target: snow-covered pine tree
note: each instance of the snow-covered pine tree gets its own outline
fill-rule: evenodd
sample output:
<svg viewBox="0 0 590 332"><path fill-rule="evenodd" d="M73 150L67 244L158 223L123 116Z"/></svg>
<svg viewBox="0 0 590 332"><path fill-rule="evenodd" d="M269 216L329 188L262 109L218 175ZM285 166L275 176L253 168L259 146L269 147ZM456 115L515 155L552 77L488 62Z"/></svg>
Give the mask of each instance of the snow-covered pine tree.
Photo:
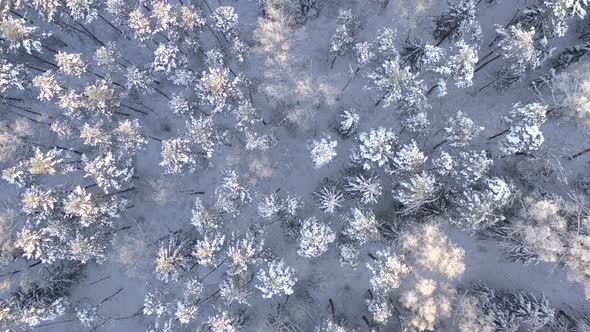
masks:
<svg viewBox="0 0 590 332"><path fill-rule="evenodd" d="M312 141L309 147L310 152L314 168L319 168L331 162L337 155L336 148L338 144L338 141L332 140L329 135L325 134L320 140L316 140Z"/></svg>
<svg viewBox="0 0 590 332"><path fill-rule="evenodd" d="M397 137L391 128L389 129L382 127L376 129L372 129L368 132L361 133L358 138L359 144L358 148L352 153L351 157L352 161L361 164L365 170L369 170L375 166L382 168L387 166L389 162L389 158L393 155L394 149L397 143Z"/></svg>
<svg viewBox="0 0 590 332"><path fill-rule="evenodd" d="M283 259L269 262L268 266L268 270L260 270L257 275L257 278L259 282L256 286L262 293L262 297L266 299L279 295L289 295L293 294L293 288L298 280L295 274L295 270L285 264Z"/></svg>
<svg viewBox="0 0 590 332"><path fill-rule="evenodd" d="M448 8L443 14L435 18L436 29L434 31L434 37L439 40L439 44L447 38L452 41L456 41L461 39L465 39L478 45L481 38L481 27L478 21L478 12L476 0L449 0Z"/></svg>
<svg viewBox="0 0 590 332"><path fill-rule="evenodd" d="M334 214L342 205L344 201L344 196L342 192L335 186L324 186L319 190L314 193L318 206L323 212L330 214Z"/></svg>
<svg viewBox="0 0 590 332"><path fill-rule="evenodd" d="M373 241L378 240L380 237L379 229L380 223L376 218L375 214L369 209L361 209L356 207L351 209L350 214L343 215L346 222L346 226L343 232L349 239L356 242L360 245Z"/></svg>
<svg viewBox="0 0 590 332"><path fill-rule="evenodd" d="M496 31L502 38L498 45L502 52L502 56L507 62L502 68L499 73L499 80L497 83L501 87L510 85L521 79L527 70L534 69L541 65L542 57L542 52L536 48L534 37L535 35L535 30L533 27L526 31L521 25L512 25L506 29L502 27L498 27Z"/></svg>
<svg viewBox="0 0 590 332"><path fill-rule="evenodd" d="M190 242L178 236L171 235L167 241L161 244L155 261L157 278L165 283L178 281L182 272L190 268L191 254Z"/></svg>
<svg viewBox="0 0 590 332"><path fill-rule="evenodd" d="M337 24L336 30L331 39L330 46L330 50L336 55L332 63L332 67L337 55L341 55L345 52L352 48L355 41L354 37L361 28L361 22L359 17L353 14L351 9L344 10L340 9L336 22Z"/></svg>
<svg viewBox="0 0 590 332"><path fill-rule="evenodd" d="M540 128L546 119L547 107L538 103L534 103L523 105L517 102L512 108L508 115L504 118L504 122L510 126L508 133L502 139L499 143L500 152L507 154L522 153L528 153L539 149L545 140Z"/></svg>
<svg viewBox="0 0 590 332"><path fill-rule="evenodd" d="M513 187L500 178L483 179L480 190L468 189L461 194L457 201L457 209L454 217L451 218L451 222L471 231L476 231L484 229L491 226L500 221L504 220L505 216L501 213L503 208L509 203L512 196Z"/></svg>
<svg viewBox="0 0 590 332"><path fill-rule="evenodd" d="M221 233L216 233L214 234L205 234L203 238L197 241L193 249L192 254L196 259L199 264L204 266L209 265L215 265L217 262L217 257L222 248L225 241L225 236Z"/></svg>
<svg viewBox="0 0 590 332"><path fill-rule="evenodd" d="M438 198L436 195L437 190L438 190L435 177L433 175L423 171L424 172L411 175L407 180L400 182L400 186L396 189L394 189L393 194L394 198L404 206L404 213L411 213L415 212L425 204L432 202Z"/></svg>
<svg viewBox="0 0 590 332"><path fill-rule="evenodd" d="M485 127L477 126L473 120L465 115L462 111L457 111L456 115L449 118L444 129L447 135L446 139L452 147L464 147L468 145Z"/></svg>
<svg viewBox="0 0 590 332"><path fill-rule="evenodd" d="M335 234L329 226L323 223L319 223L315 217L311 217L302 221L302 226L300 232L300 236L298 250L298 254L304 257L311 258L317 257L326 252L329 248L329 246L336 238Z"/></svg>
<svg viewBox="0 0 590 332"><path fill-rule="evenodd" d="M217 7L212 16L215 24L214 27L223 34L226 39L228 40L238 35L239 29L239 20L238 15L233 7L229 6L221 6Z"/></svg>
<svg viewBox="0 0 590 332"><path fill-rule="evenodd" d="M385 296L399 287L402 279L406 274L410 273L412 269L405 262L405 257L402 255L397 255L392 248L385 248L385 249L377 251L375 255L377 259L373 262L367 263L367 267L372 273L370 280L373 289L377 294Z"/></svg>
<svg viewBox="0 0 590 332"><path fill-rule="evenodd" d="M359 199L362 204L372 204L377 202L379 198L382 194L382 187L380 178L374 175L370 176L365 176L361 174L360 175L348 177L347 179L348 183L346 186L346 191L350 193Z"/></svg>
<svg viewBox="0 0 590 332"><path fill-rule="evenodd" d="M27 53L31 54L35 51L41 53L42 51L42 46L41 39L47 36L43 33L38 33L38 27L27 25L27 21L23 18L13 18L8 15L3 15L0 18L0 36L2 36L0 43L0 48L6 48L9 53L14 53L22 49Z"/></svg>

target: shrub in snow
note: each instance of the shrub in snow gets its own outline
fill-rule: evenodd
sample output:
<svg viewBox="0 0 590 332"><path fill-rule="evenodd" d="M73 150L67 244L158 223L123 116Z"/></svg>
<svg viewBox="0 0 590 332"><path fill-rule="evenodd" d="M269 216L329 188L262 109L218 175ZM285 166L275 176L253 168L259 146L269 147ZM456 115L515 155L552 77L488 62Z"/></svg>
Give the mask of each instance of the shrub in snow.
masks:
<svg viewBox="0 0 590 332"><path fill-rule="evenodd" d="M331 138L329 135L325 135L319 140L314 140L309 147L312 160L315 168L319 168L327 164L333 160L337 155L336 148L339 142L335 140L331 140Z"/></svg>
<svg viewBox="0 0 590 332"><path fill-rule="evenodd" d="M510 126L508 133L503 138L499 144L500 151L506 154L520 153L529 153L527 152L538 150L544 141L543 135L540 129L541 125L546 121L546 106L536 103L524 105L516 102L508 115L504 118L504 122Z"/></svg>
<svg viewBox="0 0 590 332"><path fill-rule="evenodd" d="M262 293L262 298L271 298L276 295L289 295L293 294L293 288L297 280L294 269L286 265L282 259L282 260L270 262L268 266L268 271L264 270L260 270L257 275L257 278L259 282L256 286Z"/></svg>
<svg viewBox="0 0 590 332"><path fill-rule="evenodd" d="M300 232L300 237L299 241L298 254L304 257L311 258L317 257L324 253L329 249L329 245L335 240L335 234L329 226L318 222L315 217L304 219Z"/></svg>

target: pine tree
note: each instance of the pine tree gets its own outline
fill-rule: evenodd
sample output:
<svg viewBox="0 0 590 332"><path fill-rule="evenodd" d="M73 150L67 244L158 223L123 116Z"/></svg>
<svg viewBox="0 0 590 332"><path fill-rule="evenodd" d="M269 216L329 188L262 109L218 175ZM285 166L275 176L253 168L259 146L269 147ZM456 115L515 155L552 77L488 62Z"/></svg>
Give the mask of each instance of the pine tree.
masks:
<svg viewBox="0 0 590 332"><path fill-rule="evenodd" d="M403 145L395 154L392 159L392 163L394 167L398 170L402 172L412 172L416 171L427 161L428 157L418 148L417 144L413 139L407 144Z"/></svg>
<svg viewBox="0 0 590 332"><path fill-rule="evenodd" d="M190 249L189 242L177 236L171 236L166 243L160 246L156 260L156 275L158 279L166 283L178 281L182 271L186 271L190 266ZM146 309L144 307L144 314Z"/></svg>
<svg viewBox="0 0 590 332"><path fill-rule="evenodd" d="M344 216L344 220L346 221L346 226L343 232L347 237L361 245L373 241L380 239L379 227L380 223L376 218L374 213L370 210L364 210L357 208L352 208L351 213Z"/></svg>
<svg viewBox="0 0 590 332"><path fill-rule="evenodd" d="M327 164L333 160L337 155L336 148L338 144L338 141L332 140L329 135L325 135L319 140L314 140L309 147L312 160L315 168L319 168Z"/></svg>
<svg viewBox="0 0 590 332"><path fill-rule="evenodd" d="M427 102L425 94L426 90L422 81L418 79L418 76L411 71L409 66L402 66L399 56L393 59L384 61L381 66L366 76L372 80L376 89L384 94L377 103L377 105L383 102L383 107L387 107L394 103L407 109L415 108L416 109L423 109L427 107Z"/></svg>
<svg viewBox="0 0 590 332"><path fill-rule="evenodd" d="M397 143L397 137L392 129L387 129L383 127L379 127L378 129L372 129L368 132L361 133L358 138L359 146L352 154L351 158L354 162L362 164L362 165L365 170L369 170L375 166L383 168L387 166L390 158Z"/></svg>
<svg viewBox="0 0 590 332"><path fill-rule="evenodd" d="M340 116L341 120L342 119L339 123L338 130L341 135L346 136L351 136L356 133L360 117L355 111L351 109L352 110L345 110Z"/></svg>
<svg viewBox="0 0 590 332"><path fill-rule="evenodd" d="M297 281L294 269L286 265L282 259L281 260L270 262L268 266L268 272L265 270L260 270L257 275L258 282L261 282L255 286L262 292L262 298L271 298L276 295L289 295L293 294L293 288Z"/></svg>
<svg viewBox="0 0 590 332"><path fill-rule="evenodd" d="M302 221L302 226L300 232L300 237L299 241L298 254L304 257L311 258L317 257L323 254L329 249L329 245L335 240L335 234L329 226L318 222L315 217L311 217Z"/></svg>
<svg viewBox="0 0 590 332"><path fill-rule="evenodd" d="M31 54L35 51L41 53L42 51L42 46L41 39L46 35L37 32L38 28L36 27L27 25L27 20L20 18L12 18L7 15L3 15L0 19L0 34L2 38L0 45L7 47L9 52L14 53L22 49L29 54Z"/></svg>
<svg viewBox="0 0 590 332"><path fill-rule="evenodd" d="M361 27L360 19L355 15L353 13L351 9L344 10L340 9L336 22L337 26L336 31L331 39L330 50L337 55L335 56L342 55L346 51L352 48L355 40L354 37Z"/></svg>
<svg viewBox="0 0 590 332"><path fill-rule="evenodd" d="M394 190L393 194L394 198L404 206L404 213L411 213L417 211L422 206L437 199L436 194L437 189L436 181L434 176L423 171L424 172L413 175L406 181L400 182L400 189Z"/></svg>
<svg viewBox="0 0 590 332"><path fill-rule="evenodd" d="M448 37L452 42L460 39L466 39L475 43L478 44L481 38L481 27L478 21L478 13L476 1L472 0L450 0L448 9L441 15L435 18L436 28L434 32L434 38L439 39L439 43Z"/></svg>
<svg viewBox="0 0 590 332"><path fill-rule="evenodd" d="M324 212L330 214L334 214L342 205L344 200L344 196L340 190L334 186L326 186L317 191L313 193L317 201L318 207Z"/></svg>
<svg viewBox="0 0 590 332"><path fill-rule="evenodd" d="M484 128L476 125L474 121L468 117L461 111L457 111L456 116L450 117L447 121L447 125L444 129L447 135L446 139L452 147L464 147L468 145Z"/></svg>
<svg viewBox="0 0 590 332"><path fill-rule="evenodd" d="M82 157L84 164L85 177L93 177L100 188L106 193L114 189L118 190L129 183L134 173L134 169L132 166L132 162L130 159L113 155L112 151L109 151L103 155L99 155L93 160L88 160L84 154Z"/></svg>
<svg viewBox="0 0 590 332"><path fill-rule="evenodd" d="M220 251L225 241L225 235L218 233L216 234L206 234L202 239L197 241L193 249L192 254L197 260L200 265L215 265L217 260L217 255Z"/></svg>
<svg viewBox="0 0 590 332"><path fill-rule="evenodd" d="M363 204L370 204L377 203L378 199L382 194L382 187L380 179L376 176L368 176L366 177L361 174L357 176L347 178L348 183L346 187L346 191L350 193L359 198L360 202Z"/></svg>
<svg viewBox="0 0 590 332"><path fill-rule="evenodd" d="M376 254L377 259L372 263L367 263L367 266L372 273L370 280L372 287L378 294L385 295L400 287L400 282L404 275L410 273L411 269L404 261L405 257L403 255L399 256L390 248L385 248L387 249L377 251Z"/></svg>
<svg viewBox="0 0 590 332"><path fill-rule="evenodd" d="M28 85L24 78L26 71L24 65L20 64L13 64L9 62L5 59L0 59L0 92L5 93L10 89L24 90L27 85Z"/></svg>
<svg viewBox="0 0 590 332"><path fill-rule="evenodd" d="M510 126L509 130L505 137L499 142L500 151L506 154L521 153L527 153L533 151L538 150L544 141L543 135L540 129L541 125L546 121L546 106L536 103L524 105L516 102L508 115L504 118L504 122Z"/></svg>
<svg viewBox="0 0 590 332"><path fill-rule="evenodd" d="M499 178L484 179L480 190L468 189L459 198L457 202L457 207L456 216L451 218L451 222L469 230L476 231L484 229L504 219L504 217L500 212L510 201L513 189L506 182Z"/></svg>
<svg viewBox="0 0 590 332"><path fill-rule="evenodd" d="M230 6L220 6L213 12L212 18L215 23L215 28L222 33L228 39L232 38L238 35L239 21L238 16L234 8Z"/></svg>
<svg viewBox="0 0 590 332"><path fill-rule="evenodd" d="M502 38L498 45L502 51L502 57L508 62L501 70L499 74L500 80L498 84L509 85L517 81L524 75L527 70L536 68L541 65L542 55L541 51L536 48L534 41L535 29L533 28L526 30L520 25L513 25L506 29L502 27L498 27L496 31Z"/></svg>

